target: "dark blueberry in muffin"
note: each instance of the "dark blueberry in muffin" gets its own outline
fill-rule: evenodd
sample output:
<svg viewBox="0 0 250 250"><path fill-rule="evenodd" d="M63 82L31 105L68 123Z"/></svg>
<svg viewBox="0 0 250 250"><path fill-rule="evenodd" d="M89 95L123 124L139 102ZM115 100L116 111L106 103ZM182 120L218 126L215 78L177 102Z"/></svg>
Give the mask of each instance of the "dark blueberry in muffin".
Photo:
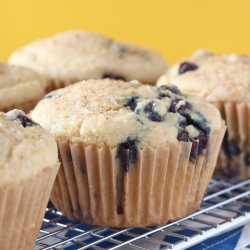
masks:
<svg viewBox="0 0 250 250"><path fill-rule="evenodd" d="M21 121L22 126L25 127L27 126L30 127L36 124L35 122L34 122L26 116L24 115L20 114L16 117Z"/></svg>
<svg viewBox="0 0 250 250"><path fill-rule="evenodd" d="M188 62L185 62L181 63L181 64L179 68L179 74L182 74L188 71L192 71L197 69L198 67L196 64Z"/></svg>
<svg viewBox="0 0 250 250"><path fill-rule="evenodd" d="M166 85L163 85L158 88L159 92L160 92L160 96L163 97L167 96L167 94L163 93L167 90L168 90L175 94L182 95L182 93L178 88L177 86L170 84Z"/></svg>
<svg viewBox="0 0 250 250"><path fill-rule="evenodd" d="M179 122L179 126L182 128L184 128L188 125L187 122L186 118L182 116L180 116Z"/></svg>
<svg viewBox="0 0 250 250"><path fill-rule="evenodd" d="M192 108L192 107L191 103L190 103L186 101L185 100L185 104L180 105L176 110L178 113L183 114L183 113L191 110Z"/></svg>
<svg viewBox="0 0 250 250"><path fill-rule="evenodd" d="M235 139L234 138L229 140L227 138L227 131L226 134L224 138L222 143L222 147L225 153L228 157L232 159L232 158L236 157L240 154L241 150L239 148Z"/></svg>
<svg viewBox="0 0 250 250"><path fill-rule="evenodd" d="M186 112L180 113L184 116L185 116L188 122L188 124L190 124L194 126L199 130L200 130L200 136L202 132L202 135L206 136L210 134L211 130L210 126L209 128L209 123L205 117L204 116L204 115L199 112L195 111L194 113L193 111L194 116L191 115L191 113L184 113Z"/></svg>
<svg viewBox="0 0 250 250"><path fill-rule="evenodd" d="M200 136L198 137L199 141L199 146L198 153L200 154L204 154L204 150L206 150L208 146L209 136Z"/></svg>
<svg viewBox="0 0 250 250"><path fill-rule="evenodd" d="M117 157L120 161L120 165L122 169L126 172L130 171L129 170L130 163L136 163L137 157L137 151L136 140L133 140L129 138L124 142L120 143L117 147L117 150L116 159Z"/></svg>
<svg viewBox="0 0 250 250"><path fill-rule="evenodd" d="M57 94L52 92L47 94L46 94L43 99L57 98L61 97L63 95L61 94Z"/></svg>
<svg viewBox="0 0 250 250"><path fill-rule="evenodd" d="M179 102L181 100L177 99L175 100L173 100L169 111L174 113L178 112L175 110L177 110L176 106Z"/></svg>
<svg viewBox="0 0 250 250"><path fill-rule="evenodd" d="M173 100L170 108L170 112L176 113L177 112L183 115L185 113L186 113L192 109L192 105L189 102L185 101L185 103L181 105L177 108L177 104L182 100L178 99L175 99L177 100Z"/></svg>
<svg viewBox="0 0 250 250"><path fill-rule="evenodd" d="M198 141L193 139L191 139L189 140L193 143L192 144L190 155L190 160L194 162L195 162L195 159L196 161L198 151L199 145Z"/></svg>
<svg viewBox="0 0 250 250"><path fill-rule="evenodd" d="M189 135L186 131L182 131L178 136L178 140L181 141L183 141L188 142L189 140Z"/></svg>
<svg viewBox="0 0 250 250"><path fill-rule="evenodd" d="M154 101L151 101L147 103L144 108L144 112L147 114L147 118L152 121L156 122L160 122L163 121L164 117L159 115L158 112L157 113L154 109L155 103Z"/></svg>
<svg viewBox="0 0 250 250"><path fill-rule="evenodd" d="M247 166L250 166L250 152L247 152L244 157L244 161Z"/></svg>
<svg viewBox="0 0 250 250"><path fill-rule="evenodd" d="M103 75L103 79L106 78L117 80L121 80L126 81L126 78L122 76L111 73L107 73Z"/></svg>
<svg viewBox="0 0 250 250"><path fill-rule="evenodd" d="M137 105L137 101L138 97L136 96L130 96L132 97L127 97L125 100L124 108L125 107L130 107L132 111L134 111Z"/></svg>

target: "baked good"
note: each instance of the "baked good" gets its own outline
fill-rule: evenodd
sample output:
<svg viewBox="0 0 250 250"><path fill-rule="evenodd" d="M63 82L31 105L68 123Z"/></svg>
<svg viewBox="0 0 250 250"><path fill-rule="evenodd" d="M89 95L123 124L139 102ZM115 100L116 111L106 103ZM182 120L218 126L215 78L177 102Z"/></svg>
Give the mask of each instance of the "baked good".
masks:
<svg viewBox="0 0 250 250"><path fill-rule="evenodd" d="M24 67L10 65L6 63L0 63L0 111L5 112L9 111L15 108L23 110L24 112L28 112L33 109L39 100L42 99L45 94L46 84L47 83L45 78L31 69Z"/></svg>
<svg viewBox="0 0 250 250"><path fill-rule="evenodd" d="M250 128L248 120L250 119L250 56L246 55L231 54L225 55L214 55L210 52L205 50L199 50L193 54L190 58L176 64L169 69L166 74L158 79L157 86L170 83L178 86L184 93L195 94L203 97L218 107L222 116L226 121L227 131L223 142L216 169L220 172L222 172L228 176L236 176L246 178L250 178Z"/></svg>
<svg viewBox="0 0 250 250"><path fill-rule="evenodd" d="M164 86L159 89L153 86L142 84L137 81L126 82L108 79L83 81L55 91L48 94L36 107L31 114L32 118L52 134L58 143L59 153L62 164L55 182L51 198L57 209L70 218L98 225L122 227L147 226L160 224L183 217L195 211L199 206L212 174L225 128L222 126L219 112L215 107L199 97L193 96L185 96L174 86Z"/></svg>
<svg viewBox="0 0 250 250"><path fill-rule="evenodd" d="M9 63L29 67L46 76L49 80L48 91L69 85L81 80L91 79L110 78L128 80L132 80L137 79L143 83L154 84L159 76L165 72L167 68L167 64L161 55L151 49L134 45L133 44L116 42L109 38L102 35L78 30L72 30L55 35L51 37L35 41L12 53L9 59Z"/></svg>
<svg viewBox="0 0 250 250"><path fill-rule="evenodd" d="M0 250L21 250L19 249L33 250L35 243L43 218L54 180L59 167L58 156L56 143L52 136L40 126L27 117L23 111L17 110L13 110L6 113L0 112L0 142L1 146L0 159Z"/></svg>

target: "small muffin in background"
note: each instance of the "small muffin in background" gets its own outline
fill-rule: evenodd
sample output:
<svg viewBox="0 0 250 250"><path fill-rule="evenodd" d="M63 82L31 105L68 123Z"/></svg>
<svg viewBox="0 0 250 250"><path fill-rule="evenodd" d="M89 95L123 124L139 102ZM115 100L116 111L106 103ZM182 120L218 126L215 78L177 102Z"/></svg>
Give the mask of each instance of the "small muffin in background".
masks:
<svg viewBox="0 0 250 250"><path fill-rule="evenodd" d="M204 50L199 50L188 59L178 63L171 67L157 82L157 86L168 84L175 84L182 92L190 94L195 94L201 96L218 107L223 118L226 122L227 130L219 157L216 170L230 177L237 176L245 179L250 177L250 88L250 56L234 54L222 55L213 55L210 51Z"/></svg>
<svg viewBox="0 0 250 250"><path fill-rule="evenodd" d="M148 48L126 43L115 42L109 38L102 35L78 30L74 30L61 33L51 37L35 41L23 47L12 53L9 59L9 63L23 66L31 68L46 76L49 81L47 91L49 91L63 87L81 80L94 79L111 78L116 79L131 80L135 79L143 83L154 85L159 76L163 74L167 68L167 64L161 55L155 51Z"/></svg>
<svg viewBox="0 0 250 250"><path fill-rule="evenodd" d="M158 89L153 86L142 84L137 81L126 82L119 80L104 79L83 81L49 93L36 107L32 112L32 118L53 135L57 142L62 163L52 191L51 199L57 209L61 211L67 217L95 225L125 227L136 227L157 225L182 218L196 211L200 204L214 169L225 128L222 124L220 115L217 108L200 97L183 95L179 89L172 85L163 86Z"/></svg>
<svg viewBox="0 0 250 250"><path fill-rule="evenodd" d="M41 100L45 94L46 84L47 83L45 78L31 69L24 67L16 66L5 63L0 63L0 111L5 112L9 111L15 108L20 109L27 113L36 106L39 100Z"/></svg>
<svg viewBox="0 0 250 250"><path fill-rule="evenodd" d="M0 142L1 146L0 157L0 250L21 250L19 249L33 250L43 219L50 194L59 166L58 156L56 143L52 136L39 125L25 115L23 111L17 110L13 110L6 113L0 112Z"/></svg>

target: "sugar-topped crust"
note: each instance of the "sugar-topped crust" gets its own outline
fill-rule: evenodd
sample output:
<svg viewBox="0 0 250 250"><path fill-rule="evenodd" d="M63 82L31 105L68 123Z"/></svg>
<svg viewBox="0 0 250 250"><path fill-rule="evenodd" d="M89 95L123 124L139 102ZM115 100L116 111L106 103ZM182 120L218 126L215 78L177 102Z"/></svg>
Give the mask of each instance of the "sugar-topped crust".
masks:
<svg viewBox="0 0 250 250"><path fill-rule="evenodd" d="M166 62L157 52L147 48L125 43L118 43L102 35L93 33L85 32L78 30L74 30L58 34L54 36L45 39L41 39L27 45L12 53L9 59L9 63L29 67L39 72L55 82L63 82L65 86L78 81L91 78L98 79L107 77L120 78L130 80L137 79L143 83L154 84L159 76L165 72L167 68Z"/></svg>
<svg viewBox="0 0 250 250"><path fill-rule="evenodd" d="M56 143L52 136L39 125L26 116L25 113L19 110L12 110L11 112L5 113L0 112L0 143L1 147L0 156L0 187L9 184L18 184L27 179L34 177L44 169L55 166L57 164L58 160L57 148Z"/></svg>
<svg viewBox="0 0 250 250"><path fill-rule="evenodd" d="M175 84L185 93L196 94L201 96L212 102L226 101L230 102L250 102L250 97L249 93L250 89L250 56L234 54L222 55L213 55L210 51L204 50L199 50L193 54L190 58L182 61L174 65L162 76L161 76L157 82L157 87L166 84ZM186 66L182 63L191 63L193 66ZM185 66L186 70L182 73Z"/></svg>
<svg viewBox="0 0 250 250"><path fill-rule="evenodd" d="M32 101L37 101L43 97L45 93L46 83L46 79L42 76L31 69L23 67L11 65L4 63L0 63L0 111L8 111L14 107L18 108L19 106Z"/></svg>
<svg viewBox="0 0 250 250"><path fill-rule="evenodd" d="M46 95L44 99L40 101L31 114L32 118L47 130L59 141L66 139L70 139L73 143L81 141L86 145L96 145L100 147L104 145L115 147L119 144L124 142L133 143L140 147L148 145L156 148L159 144L165 146L172 142L177 142L181 140L197 139L201 136L208 136L214 130L221 128L221 120L219 112L215 107L199 97L195 96L185 96L174 86L164 86L158 89L149 85L142 84L137 81L128 82L105 79L103 80L93 80L83 81L52 92Z"/></svg>

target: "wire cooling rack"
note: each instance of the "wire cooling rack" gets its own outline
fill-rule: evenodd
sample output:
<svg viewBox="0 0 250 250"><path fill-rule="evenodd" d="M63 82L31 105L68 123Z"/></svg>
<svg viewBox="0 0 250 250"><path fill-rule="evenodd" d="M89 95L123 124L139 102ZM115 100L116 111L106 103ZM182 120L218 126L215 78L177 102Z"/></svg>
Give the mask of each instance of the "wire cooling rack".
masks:
<svg viewBox="0 0 250 250"><path fill-rule="evenodd" d="M234 179L227 180L214 177L211 181L201 206L197 212L185 218L172 223L156 227L134 228L119 229L111 227L99 227L73 221L66 218L50 204L48 205L41 229L36 243L35 250L41 249L45 250L68 249L66 250L95 249L122 249L126 250L139 249L143 250L148 249L158 250L159 249L185 249L219 233L235 228L250 221L250 180L245 181L241 181Z"/></svg>

